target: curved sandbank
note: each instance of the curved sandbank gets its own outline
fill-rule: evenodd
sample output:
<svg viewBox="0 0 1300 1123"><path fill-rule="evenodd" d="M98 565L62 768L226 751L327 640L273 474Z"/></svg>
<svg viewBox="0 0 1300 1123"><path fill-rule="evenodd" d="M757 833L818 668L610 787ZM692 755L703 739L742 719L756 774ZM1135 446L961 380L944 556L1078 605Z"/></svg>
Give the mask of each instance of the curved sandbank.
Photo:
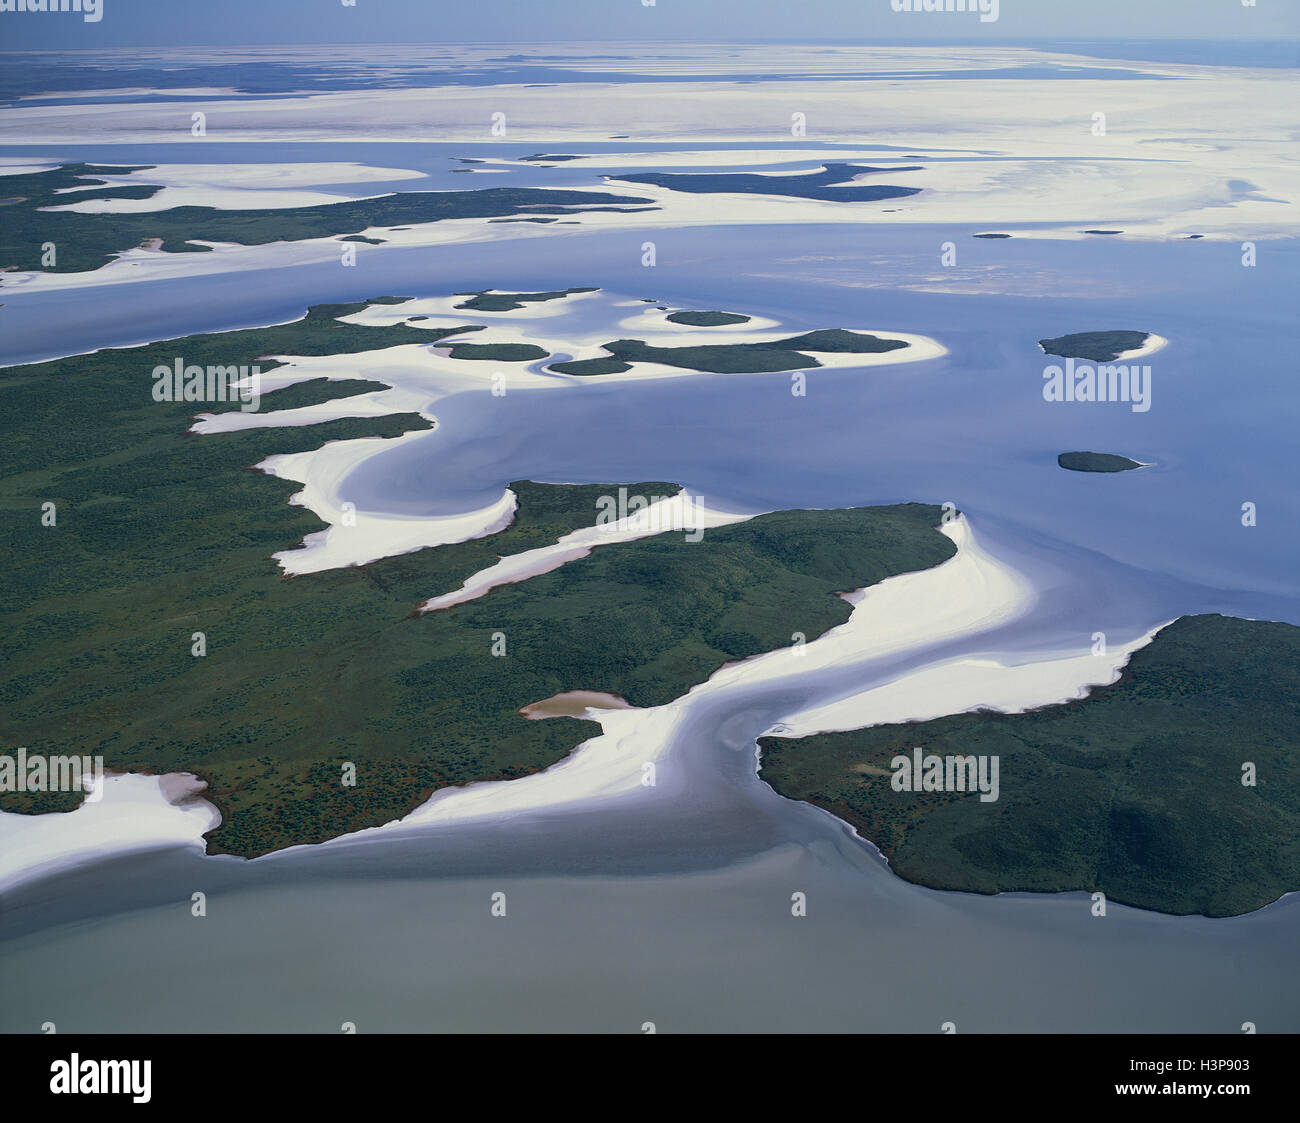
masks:
<svg viewBox="0 0 1300 1123"><path fill-rule="evenodd" d="M985 710L1012 714L1084 698L1096 687L1115 683L1134 652L1148 645L1168 621L1127 643L1109 648L1100 656L1089 651L1045 653L1032 661L1017 662L997 652L983 652L937 662L903 677L831 703L791 715L764 735L799 739L816 734L863 729L871 726L926 721L953 714Z"/></svg>
<svg viewBox="0 0 1300 1123"><path fill-rule="evenodd" d="M694 708L718 696L778 685L806 695L831 670L862 663L877 685L852 696L792 713L773 731L786 736L858 721L864 706L876 720L919 720L980 705L1038 706L1076 695L1144 642L1146 636L1104 660L1051 657L1030 663L1014 661L980 643L980 635L1029 611L1038 597L1028 578L983 548L963 516L940 528L956 547L956 555L932 568L891 578L843 596L855 607L848 621L801 646L773 651L729 664L669 704L641 709L571 690L522 708L520 719L569 715L597 721L603 730L550 768L519 779L475 783L438 792L409 815L381 826L338 836L325 844L346 844L473 818L501 816L644 793L648 769L674 752L676 732ZM159 777L110 778L99 814L119 826L86 831L89 805L63 816L0 815L0 839L23 838L5 876L26 879L77 866L103 855L154 846L204 845L202 835L220 819L209 803L183 807L161 796ZM968 639L967 654L925 660L901 675L890 677L887 666L905 663L932 645L957 638ZM153 809L142 819L131 810L142 803Z"/></svg>
<svg viewBox="0 0 1300 1123"><path fill-rule="evenodd" d="M187 772L162 775L108 774L99 790L70 812L31 815L0 811L0 890L111 856L145 850L184 846L205 850L204 835L221 823L218 809L200 795L208 785Z"/></svg>
<svg viewBox="0 0 1300 1123"><path fill-rule="evenodd" d="M313 380L368 380L390 388L289 409L200 413L190 431L209 435L254 428L312 425L337 419L415 413L437 427L436 401L455 392L523 389L562 392L588 380L582 376L551 373L553 354L571 354L584 361L610 355L603 345L613 329L596 325L589 314L593 301L607 307L617 329L634 329L651 346L672 352L696 337L696 329L669 321L669 313L587 287L539 294L469 294L499 296L488 309L465 309L464 293L442 297L372 300L359 310L337 317L341 322L374 328L397 327L430 332L430 345L404 343L375 351L319 356L270 355L265 358L283 364L257 378L261 394ZM299 548L280 551L273 555L286 574L295 575L366 563L400 553L486 536L509 524L514 508L511 493L482 509L452 516L402 516L366 509L344 498L346 481L363 462L402 443L429 437L427 430L414 430L394 438L368 438L330 443L310 452L269 456L256 466L265 472L305 485L289 502L312 510L328 527L305 538ZM519 558L506 558L490 572L469 579L462 590L427 602L426 612L478 597L491 588L551 570L603 540L614 541L605 526L589 540L587 531ZM877 338L899 343L894 349L878 351L815 351L807 369L840 369L919 362L947 354L945 347L929 337L882 331ZM773 321L756 317L745 324L706 329L710 353L729 346L808 341L835 347L844 332L783 333ZM458 357L470 345L447 341L471 337L480 349L519 346L521 323L542 358L503 373L495 364ZM705 528L735 521L739 516L704 508L697 499L687 508L657 507L651 518L666 519L666 529L691 530L693 516ZM653 362L629 361L626 371L602 376L601 381L700 376L698 371ZM472 336L446 334L449 329L466 330L467 313L488 323L472 326ZM575 317L575 300L586 311Z"/></svg>
<svg viewBox="0 0 1300 1123"><path fill-rule="evenodd" d="M394 439L369 438L331 443L309 452L271 456L256 466L271 475L305 484L302 490L290 497L289 504L308 508L328 524L327 529L306 536L299 548L278 552L272 555L287 575L300 575L346 566L361 565L401 553L488 536L510 525L516 506L516 495L506 488L500 500L481 509L454 516L405 517L364 512L339 497L339 485L357 465L380 449L424 435L421 430Z"/></svg>
<svg viewBox="0 0 1300 1123"><path fill-rule="evenodd" d="M496 564L469 577L458 590L428 600L418 609L422 613L440 611L478 598L503 585L519 583L559 568L568 562L587 556L597 546L634 540L663 533L682 532L690 538L712 527L723 526L753 518L757 514L735 514L709 509L683 489L674 496L659 499L640 511L611 522L571 532L553 544L503 558Z"/></svg>
<svg viewBox="0 0 1300 1123"><path fill-rule="evenodd" d="M1146 339L1140 346L1128 351L1121 352L1114 361L1123 362L1133 359L1145 357L1158 351L1168 344L1168 339L1154 333L1148 333Z"/></svg>
<svg viewBox="0 0 1300 1123"><path fill-rule="evenodd" d="M663 706L613 711L590 711L587 716L601 724L603 733L580 744L568 757L542 772L514 780L481 782L441 790L403 819L331 840L326 845L347 845L397 831L409 831L473 818L503 816L598 800L626 798L645 791L648 766L661 764L673 751L676 731L694 707L719 695L777 683L811 688L832 669L879 660L901 663L941 641L969 638L972 652L985 652L977 637L1030 611L1038 596L1029 578L983 548L964 516L939 528L958 548L955 556L930 569L899 575L844 596L856 607L848 621L801 645L768 652L724 666L682 696ZM1045 671L1033 664L1009 665L962 682L949 703L934 669L954 662L946 657L908 671L889 684L896 697L917 703L919 713L958 713L972 704L971 697L1016 699L1027 705L1043 705L1076 695L1100 673L1110 675L1114 668L1057 660ZM924 687L913 690L908 684L918 676ZM802 721L796 712L786 722ZM998 658L995 652L974 658Z"/></svg>

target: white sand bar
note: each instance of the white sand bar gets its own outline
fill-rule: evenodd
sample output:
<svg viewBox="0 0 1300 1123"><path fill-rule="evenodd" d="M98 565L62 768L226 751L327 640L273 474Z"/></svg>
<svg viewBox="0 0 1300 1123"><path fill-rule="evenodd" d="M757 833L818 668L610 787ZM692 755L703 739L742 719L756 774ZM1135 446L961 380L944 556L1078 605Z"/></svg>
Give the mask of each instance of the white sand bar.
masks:
<svg viewBox="0 0 1300 1123"><path fill-rule="evenodd" d="M697 540L707 528L728 525L755 517L751 514L733 514L710 510L697 503L684 491L659 500L643 510L615 521L578 530L565 535L554 544L502 558L498 563L471 576L458 590L426 601L420 612L437 611L481 597L500 585L520 582L559 568L568 562L588 555L597 546L634 540L663 533L680 532L688 536L688 541Z"/></svg>
<svg viewBox="0 0 1300 1123"><path fill-rule="evenodd" d="M182 846L205 849L204 834L220 825L221 817L215 806L199 795L208 785L187 773L158 776L123 774L105 776L99 799L88 799L72 812L28 815L0 811L0 889L10 889L24 882L110 854Z"/></svg>
<svg viewBox="0 0 1300 1123"><path fill-rule="evenodd" d="M1061 654L1035 661L1012 663L994 654L966 656L937 663L842 700L794 714L767 733L783 737L803 737L818 733L860 729L875 725L929 720L951 714L986 709L1010 714L1086 697L1093 687L1115 683L1134 652L1148 645L1161 628L1155 628L1129 643L1106 650L1104 654Z"/></svg>
<svg viewBox="0 0 1300 1123"><path fill-rule="evenodd" d="M422 173L405 169L379 168L356 163L318 163L270 164L168 164L151 166L145 170L118 175L109 173L84 176L86 183L63 191L82 191L101 182L111 186L161 185L161 189L148 199L89 199L45 209L90 214L97 213L114 214L154 212L182 206L201 206L222 209L269 209L330 204L373 197L353 192L323 192L313 188L334 184L358 184L423 178Z"/></svg>
<svg viewBox="0 0 1300 1123"><path fill-rule="evenodd" d="M683 696L661 707L623 711L590 711L604 730L546 771L515 780L485 782L443 790L402 820L333 840L336 844L390 830L401 830L483 816L508 815L579 802L628 796L645 790L648 766L658 767L661 786L665 784L663 764L673 750L675 733L692 707L720 692L739 692L763 684L814 682L833 669L887 658L899 663L940 641L970 636L972 652L981 650L978 635L1032 611L1038 597L1027 577L982 548L965 518L961 516L940 528L957 546L957 555L934 568L891 578L848 596L856 608L848 621L799 648L785 648L725 666ZM1022 669L1014 682L1017 705L1046 705L1076 696L1090 684L1108 679L1125 656L1117 649L1113 661L1053 660L1045 673ZM949 701L941 669L954 662L950 655L903 674L892 685L896 704L888 720L907 720L904 700L914 703L917 719L969 709L972 691L959 684ZM971 657L997 659L996 653Z"/></svg>

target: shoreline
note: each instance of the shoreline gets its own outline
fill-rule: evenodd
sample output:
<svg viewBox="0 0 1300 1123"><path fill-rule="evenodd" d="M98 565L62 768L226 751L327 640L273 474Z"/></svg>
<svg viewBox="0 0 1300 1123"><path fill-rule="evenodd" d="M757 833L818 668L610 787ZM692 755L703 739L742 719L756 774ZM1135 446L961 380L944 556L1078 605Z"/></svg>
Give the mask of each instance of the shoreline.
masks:
<svg viewBox="0 0 1300 1123"><path fill-rule="evenodd" d="M602 732L576 746L563 760L531 775L509 780L488 780L438 790L407 815L382 825L339 835L320 843L292 845L248 861L277 860L307 848L369 845L472 821L508 821L519 815L576 806L591 808L627 800L643 788L646 765L658 766L680 750L674 736L698 701L740 689L791 683L847 662L920 651L937 638L978 635L1029 612L1039 595L1029 578L984 548L962 515L941 530L958 545L958 554L930 569L902 574L843 596L856 606L849 620L807 643L797 664L790 663L792 648L778 649L725 665L677 699L660 707L587 708L581 718L599 723ZM203 835L221 822L218 808L199 794L207 785L190 774L119 774L109 777L104 800L70 812L31 816L0 811L0 839L28 838L43 846L54 828L74 827L76 834L63 833L56 855L24 865L0 866L0 888L10 889L93 863L93 859L177 846L207 850ZM974 651L961 657L933 660L855 694L797 710L758 736L787 736L831 730L826 715L845 715L865 705L896 707L874 712L870 725L968 712L991 686L1002 690L1002 702L1031 710L1085 696L1098 679L1091 655L1006 663ZM907 884L921 885L897 874L876 845L842 817L816 803L798 800L830 816ZM1120 667L1161 629L1162 624L1112 651L1102 666ZM142 803L153 813L148 830L125 839L112 823L130 818ZM957 695L935 706L932 701L954 668L979 671L961 684ZM942 606L917 628L915 606L920 603ZM166 784L180 778L186 785L180 801L167 797ZM760 750L754 741L754 777L762 782ZM1047 896L1058 895L1007 891L993 895ZM95 822L85 809L102 808ZM1182 916L1140 908L1155 915Z"/></svg>

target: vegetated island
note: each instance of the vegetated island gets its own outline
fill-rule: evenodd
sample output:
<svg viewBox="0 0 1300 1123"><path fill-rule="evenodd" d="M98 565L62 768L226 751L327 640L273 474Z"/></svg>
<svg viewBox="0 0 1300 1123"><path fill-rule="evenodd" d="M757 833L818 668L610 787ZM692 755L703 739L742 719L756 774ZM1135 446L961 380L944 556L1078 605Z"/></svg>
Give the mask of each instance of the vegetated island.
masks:
<svg viewBox="0 0 1300 1123"><path fill-rule="evenodd" d="M1116 684L1096 688L1082 700L1010 715L987 711L796 739L762 738L761 776L781 794L829 809L877 845L899 876L928 887L981 893L1098 891L1117 902L1168 913L1231 916L1255 910L1300 887L1300 627L1202 614L1178 619L1133 656ZM1000 798L982 803L978 793L894 791L890 761L917 748L937 756L999 756ZM1247 761L1257 770L1255 786L1242 784Z"/></svg>
<svg viewBox="0 0 1300 1123"><path fill-rule="evenodd" d="M564 298L570 295L597 292L599 288L583 287L574 287L561 290L531 293L504 293L487 290L455 294L471 298L453 307L458 310L470 309L474 310L500 312L522 309L526 303L545 302Z"/></svg>
<svg viewBox="0 0 1300 1123"><path fill-rule="evenodd" d="M1150 333L1130 330L1111 330L1105 331L1076 333L1037 341L1044 353L1066 358L1073 358L1105 363L1113 362L1126 352L1138 349L1144 345Z"/></svg>
<svg viewBox="0 0 1300 1123"><path fill-rule="evenodd" d="M587 209L621 210L623 206L650 204L653 200L604 192L526 188L487 188L482 190L401 192L368 199L310 206L252 210L229 210L200 206L184 206L143 213L84 213L42 210L93 199L151 199L162 187L146 183L112 186L79 177L147 171L152 165L99 165L74 163L48 171L6 177L6 190L12 190L18 201L6 208L0 230L0 269L42 270L43 243L52 242L57 246L56 262L47 271L68 272L94 270L110 262L116 254L139 246L146 238L161 238L163 252L208 252L211 247L192 243L192 239L249 245L357 234L366 229L462 218L488 218L547 210L578 214Z"/></svg>
<svg viewBox="0 0 1300 1123"><path fill-rule="evenodd" d="M532 344L500 343L484 344L462 343L445 344L449 358L460 360L470 360L504 362L527 362L546 358L550 353L544 349Z"/></svg>
<svg viewBox="0 0 1300 1123"><path fill-rule="evenodd" d="M907 342L841 329L824 329L769 342L663 347L650 345L640 340L616 340L602 346L611 356L552 364L546 369L570 375L593 376L626 372L634 362L654 363L708 373L758 373L805 369L822 365L812 356L817 353L881 353L906 348Z"/></svg>
<svg viewBox="0 0 1300 1123"><path fill-rule="evenodd" d="M743 315L718 311L693 311L685 310L671 313L665 318L670 322L689 326L702 327L725 326L748 322L750 317Z"/></svg>
<svg viewBox="0 0 1300 1123"><path fill-rule="evenodd" d="M621 183L646 183L688 193L738 193L785 196L826 201L847 202L873 201L910 196L920 192L920 188L880 184L867 185L852 183L854 177L868 173L903 172L923 169L922 164L887 168L838 163L825 164L820 172L792 175L766 175L754 173L640 173L601 177Z"/></svg>
<svg viewBox="0 0 1300 1123"><path fill-rule="evenodd" d="M1115 473L1142 468L1143 464L1122 455L1084 451L1060 453L1056 461L1061 468L1077 472L1096 473Z"/></svg>
<svg viewBox="0 0 1300 1123"><path fill-rule="evenodd" d="M569 486L515 482L518 516L505 530L484 538L287 580L270 557L323 528L310 510L287 503L301 485L247 469L269 454L303 452L335 440L396 436L429 423L414 413L198 436L187 432L194 413L223 406L152 401L150 372L157 363L251 364L263 355L356 353L437 336L421 328L340 323L356 306L335 304L286 325L203 335L0 370L7 408L0 416L0 487L8 577L0 608L6 640L0 653L0 740L35 752L103 755L109 772L190 771L205 780L224 821L208 838L210 850L250 856L391 821L449 785L522 776L557 763L592 732L568 718L529 722L521 708L574 688L607 692L644 707L676 699L724 663L788 645L795 631L813 637L845 621L852 608L835 593L940 563L953 554L937 507L913 504L866 509L778 512L706 533L698 543L676 533L604 547L557 570L441 612L417 615L415 607L508 555L545 545L597 519L599 498L616 493L618 484ZM265 394L264 408L353 393L359 385L318 382ZM0 793L0 808L31 813L72 808L76 794ZM633 494L671 494L673 483L626 481ZM356 788L338 783L343 761L359 765ZM56 503L57 526L41 526L41 504ZM195 630L207 635L207 655L190 655ZM507 656L490 654L498 631L507 636Z"/></svg>

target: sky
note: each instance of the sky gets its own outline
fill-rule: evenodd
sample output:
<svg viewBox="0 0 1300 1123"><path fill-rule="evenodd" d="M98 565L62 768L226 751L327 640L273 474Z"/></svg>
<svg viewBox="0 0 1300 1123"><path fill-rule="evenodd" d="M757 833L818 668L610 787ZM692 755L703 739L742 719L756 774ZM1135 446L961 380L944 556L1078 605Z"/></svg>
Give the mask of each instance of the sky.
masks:
<svg viewBox="0 0 1300 1123"><path fill-rule="evenodd" d="M100 19L90 23L78 12L5 11L27 0L0 0L0 50L65 49L136 46L462 42L612 41L862 41L919 40L1004 42L1018 39L1103 38L1279 39L1300 37L1300 0L996 0L998 19L981 23L979 13L893 11L903 0L493 0L476 3L446 0L83 0L101 6Z"/></svg>

